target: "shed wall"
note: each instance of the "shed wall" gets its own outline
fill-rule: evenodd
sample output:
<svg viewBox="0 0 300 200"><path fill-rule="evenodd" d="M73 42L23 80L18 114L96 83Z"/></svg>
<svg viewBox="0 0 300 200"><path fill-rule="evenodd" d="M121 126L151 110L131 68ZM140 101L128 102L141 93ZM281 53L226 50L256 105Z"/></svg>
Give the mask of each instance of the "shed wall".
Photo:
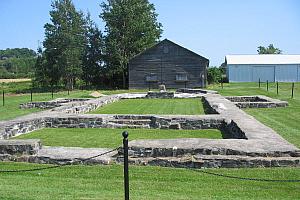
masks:
<svg viewBox="0 0 300 200"><path fill-rule="evenodd" d="M283 82L300 82L300 66L295 64L296 65L288 65L227 65L227 75L230 83L231 82L257 82L259 78L262 81L267 81L272 82L276 81Z"/></svg>

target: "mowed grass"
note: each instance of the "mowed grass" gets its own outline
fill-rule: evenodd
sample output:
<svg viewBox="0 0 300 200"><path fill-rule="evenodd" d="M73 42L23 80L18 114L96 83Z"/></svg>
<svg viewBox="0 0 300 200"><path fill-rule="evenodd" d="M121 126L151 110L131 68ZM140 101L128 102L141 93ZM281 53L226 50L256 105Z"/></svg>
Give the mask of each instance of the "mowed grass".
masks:
<svg viewBox="0 0 300 200"><path fill-rule="evenodd" d="M12 139L41 139L43 145L50 146L80 147L86 148L99 147L114 148L122 145L122 140L123 138L121 134L124 130L120 129L84 129L68 128L70 129L62 128L46 128L27 134L19 136ZM129 140L148 139L158 139L181 138L200 138L221 139L222 135L220 131L215 129L203 130L182 130L140 129L129 129Z"/></svg>
<svg viewBox="0 0 300 200"><path fill-rule="evenodd" d="M42 111L39 109L20 109L19 106L22 103L26 103L31 101L30 93L28 93L30 91L32 85L31 82L24 82L20 83L16 82L11 82L9 83L0 83L0 120L7 120L17 118L15 117L26 115L35 112ZM93 90L74 90L69 92L69 96L67 91L63 91L55 92L53 98L92 98L89 94L93 92ZM52 100L52 96L51 92L47 92L39 93L33 92L33 101L47 101ZM145 90L99 90L100 93L107 95L122 93L133 92L145 92ZM5 93L5 103L3 107L2 95L2 91L6 92ZM23 92L28 92L26 93L21 93Z"/></svg>
<svg viewBox="0 0 300 200"><path fill-rule="evenodd" d="M130 199L135 200L154 200L161 199L165 200L190 199L237 199L241 200L256 199L300 199L300 183L292 183L261 182L225 179L227 178L213 176L185 169L154 167L149 167L129 166L130 192ZM111 166L68 166L61 168L41 171L21 173L0 173L0 198L3 199L95 199L124 199L123 184L123 166L119 165L113 165ZM300 179L300 168L259 168L257 169L206 169L206 171L230 175L256 178L277 179ZM37 167L43 167L44 165L29 164L21 163L0 163L0 170L27 169Z"/></svg>
<svg viewBox="0 0 300 200"><path fill-rule="evenodd" d="M203 106L200 98L195 98L193 99L126 99L115 102L111 104L106 105L90 113L93 114L162 114L185 115L197 115L204 114Z"/></svg>
<svg viewBox="0 0 300 200"><path fill-rule="evenodd" d="M258 87L258 83L231 83L229 84L224 84L224 90L218 85L211 86L210 89L215 89L221 94L227 96L255 95L259 94L286 101L288 100L289 106L284 108L277 108L255 109L246 109L245 111L266 125L270 127L282 136L287 140L295 145L300 148L300 83L295 83L294 98L291 98L291 93L292 83L279 83L279 94L277 95L276 83L269 83L269 92L266 88L266 83L261 84L261 88Z"/></svg>
<svg viewBox="0 0 300 200"><path fill-rule="evenodd" d="M0 108L0 120L7 120L11 119L24 115L39 111L43 111L40 109L20 109L19 106L21 103L25 103L30 102L30 94L5 94L5 104L3 107L2 102L2 95L1 93ZM83 98L90 97L87 95L91 92L89 91L84 91L79 90L71 92L69 96L66 92L59 92L54 94L54 99L63 97L70 98ZM52 100L52 96L51 93L34 93L33 96L33 101L47 101Z"/></svg>

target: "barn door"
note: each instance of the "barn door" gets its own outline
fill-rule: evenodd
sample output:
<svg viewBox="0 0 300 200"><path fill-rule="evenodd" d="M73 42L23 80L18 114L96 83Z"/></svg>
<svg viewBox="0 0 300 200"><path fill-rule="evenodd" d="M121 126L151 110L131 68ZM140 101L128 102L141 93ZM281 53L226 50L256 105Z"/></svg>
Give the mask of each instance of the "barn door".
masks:
<svg viewBox="0 0 300 200"><path fill-rule="evenodd" d="M258 82L260 78L261 83L262 82L266 82L268 80L270 82L274 82L275 80L275 67L273 66L254 66L252 72L253 82Z"/></svg>

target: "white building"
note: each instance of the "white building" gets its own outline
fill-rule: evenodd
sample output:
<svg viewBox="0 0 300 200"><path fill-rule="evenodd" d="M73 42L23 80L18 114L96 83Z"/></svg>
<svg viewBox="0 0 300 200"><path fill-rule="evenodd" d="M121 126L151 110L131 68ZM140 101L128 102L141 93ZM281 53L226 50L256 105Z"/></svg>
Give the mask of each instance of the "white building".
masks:
<svg viewBox="0 0 300 200"><path fill-rule="evenodd" d="M263 82L267 81L272 82L300 82L300 55L292 55L270 54L266 54L262 55L228 55L225 57L226 71L229 82L258 82L259 80Z"/></svg>

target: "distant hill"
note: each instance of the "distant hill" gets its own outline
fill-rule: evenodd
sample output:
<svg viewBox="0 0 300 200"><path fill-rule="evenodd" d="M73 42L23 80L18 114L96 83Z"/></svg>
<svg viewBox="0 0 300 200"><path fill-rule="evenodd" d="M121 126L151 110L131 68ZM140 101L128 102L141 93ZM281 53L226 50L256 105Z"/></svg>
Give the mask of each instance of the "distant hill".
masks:
<svg viewBox="0 0 300 200"><path fill-rule="evenodd" d="M0 78L23 78L32 77L36 60L37 55L35 51L31 49L25 48L8 48L4 50L0 50Z"/></svg>

